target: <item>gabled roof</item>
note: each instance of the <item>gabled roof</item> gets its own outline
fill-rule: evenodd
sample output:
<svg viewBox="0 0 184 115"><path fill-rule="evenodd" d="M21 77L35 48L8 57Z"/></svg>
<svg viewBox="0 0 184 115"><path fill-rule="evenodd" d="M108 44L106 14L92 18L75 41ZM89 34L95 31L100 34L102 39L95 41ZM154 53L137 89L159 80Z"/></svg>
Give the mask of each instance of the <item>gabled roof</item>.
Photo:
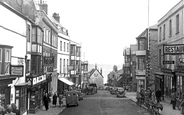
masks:
<svg viewBox="0 0 184 115"><path fill-rule="evenodd" d="M98 69L91 69L93 70L89 71L89 79L96 70L102 77L103 78L104 78L102 74L100 73Z"/></svg>

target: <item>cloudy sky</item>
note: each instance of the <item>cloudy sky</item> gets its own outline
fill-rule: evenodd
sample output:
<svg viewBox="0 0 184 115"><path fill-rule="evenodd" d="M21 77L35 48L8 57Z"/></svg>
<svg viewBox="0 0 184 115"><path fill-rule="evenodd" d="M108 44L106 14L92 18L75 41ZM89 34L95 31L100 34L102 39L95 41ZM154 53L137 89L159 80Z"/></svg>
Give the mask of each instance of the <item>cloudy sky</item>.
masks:
<svg viewBox="0 0 184 115"><path fill-rule="evenodd" d="M123 64L123 49L130 46L130 44L135 44L136 42L135 38L145 30L148 26L148 0L47 0L48 6L48 11L50 16L53 12L59 13L60 17L60 22L63 26L69 30L69 34L71 39L77 42L82 44L82 59L88 60L92 64L96 63L99 64ZM180 0L149 0L149 26L157 24L158 20L170 10L173 6L177 4Z"/></svg>

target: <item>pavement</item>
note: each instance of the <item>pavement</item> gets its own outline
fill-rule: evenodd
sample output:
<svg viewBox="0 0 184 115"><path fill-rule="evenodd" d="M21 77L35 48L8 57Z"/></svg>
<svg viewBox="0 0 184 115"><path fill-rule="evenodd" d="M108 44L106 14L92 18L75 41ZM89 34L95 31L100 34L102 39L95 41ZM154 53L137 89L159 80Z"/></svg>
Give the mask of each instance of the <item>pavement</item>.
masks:
<svg viewBox="0 0 184 115"><path fill-rule="evenodd" d="M64 107L59 107L59 102L56 104L58 104L55 108L52 104L48 105L50 106L47 112L43 106L43 109L39 109L35 114L27 114L30 115L59 115L59 113L60 113L66 108Z"/></svg>
<svg viewBox="0 0 184 115"><path fill-rule="evenodd" d="M172 105L167 102L163 101L161 103L163 106L163 112L162 110L161 115L182 115L181 112L181 110L174 110L172 109ZM136 102L137 101L136 96L136 92L127 92L126 95L127 98L129 98L134 102Z"/></svg>

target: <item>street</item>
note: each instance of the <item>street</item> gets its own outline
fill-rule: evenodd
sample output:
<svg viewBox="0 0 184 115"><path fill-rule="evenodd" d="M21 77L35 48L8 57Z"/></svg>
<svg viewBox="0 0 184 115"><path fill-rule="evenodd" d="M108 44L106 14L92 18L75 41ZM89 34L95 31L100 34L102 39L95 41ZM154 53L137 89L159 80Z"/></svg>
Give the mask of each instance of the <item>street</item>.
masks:
<svg viewBox="0 0 184 115"><path fill-rule="evenodd" d="M61 113L58 115L150 115L149 113L139 107L133 102L130 99L126 98L117 98L116 95L111 95L108 90L107 92L106 90L100 91L98 89L98 93L93 95L86 95L82 101L79 101L79 106L72 106L67 108Z"/></svg>

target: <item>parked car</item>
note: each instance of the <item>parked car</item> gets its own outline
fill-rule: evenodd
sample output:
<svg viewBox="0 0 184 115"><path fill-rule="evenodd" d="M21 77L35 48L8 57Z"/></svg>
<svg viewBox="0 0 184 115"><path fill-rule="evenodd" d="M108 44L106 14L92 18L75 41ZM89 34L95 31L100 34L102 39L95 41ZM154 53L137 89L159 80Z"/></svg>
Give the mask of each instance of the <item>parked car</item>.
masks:
<svg viewBox="0 0 184 115"><path fill-rule="evenodd" d="M96 83L92 83L88 85L93 87L93 93L97 93L97 87Z"/></svg>
<svg viewBox="0 0 184 115"><path fill-rule="evenodd" d="M117 91L117 87L113 87L110 91L110 92L112 95L116 95Z"/></svg>
<svg viewBox="0 0 184 115"><path fill-rule="evenodd" d="M83 95L81 91L82 90L77 90L78 97L79 101L82 100L83 100Z"/></svg>
<svg viewBox="0 0 184 115"><path fill-rule="evenodd" d="M119 97L125 97L126 92L124 88L122 87L118 87L117 90L116 96Z"/></svg>
<svg viewBox="0 0 184 115"><path fill-rule="evenodd" d="M92 86L88 86L86 89L86 94L88 95L89 94L93 94L94 92L93 91L93 87Z"/></svg>

